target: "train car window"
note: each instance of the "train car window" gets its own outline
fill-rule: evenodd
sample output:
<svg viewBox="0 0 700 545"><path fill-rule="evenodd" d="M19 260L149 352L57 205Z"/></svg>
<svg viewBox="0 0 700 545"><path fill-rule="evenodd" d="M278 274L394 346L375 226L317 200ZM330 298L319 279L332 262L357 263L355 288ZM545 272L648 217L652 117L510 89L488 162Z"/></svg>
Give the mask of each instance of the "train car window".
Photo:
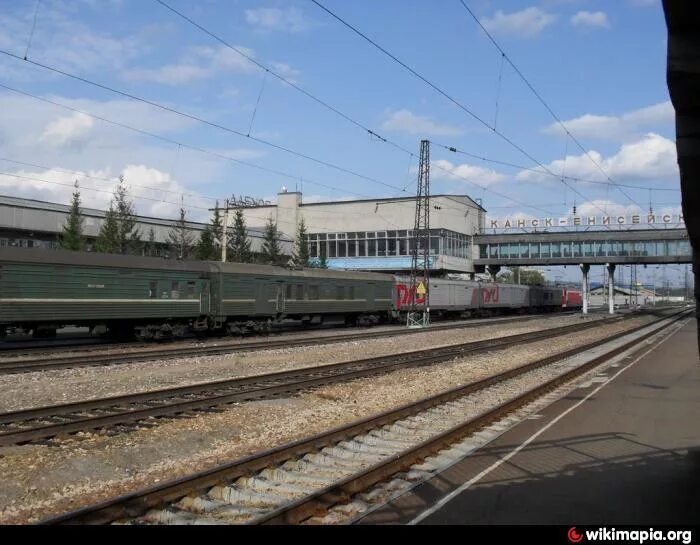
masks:
<svg viewBox="0 0 700 545"><path fill-rule="evenodd" d="M179 282L177 281L172 281L171 286L171 299L175 299L179 298Z"/></svg>
<svg viewBox="0 0 700 545"><path fill-rule="evenodd" d="M309 288L309 299L312 300L318 300L319 298L319 286L317 285L310 285Z"/></svg>
<svg viewBox="0 0 700 545"><path fill-rule="evenodd" d="M153 299L157 298L157 282L152 280L149 284L149 298Z"/></svg>
<svg viewBox="0 0 700 545"><path fill-rule="evenodd" d="M286 298L288 299L292 299L292 295L293 287L290 283L286 287Z"/></svg>
<svg viewBox="0 0 700 545"><path fill-rule="evenodd" d="M354 286L350 286L349 288L348 286L348 299L353 300L355 299L354 288Z"/></svg>
<svg viewBox="0 0 700 545"><path fill-rule="evenodd" d="M195 287L196 283L193 281L188 281L187 284L187 296L188 298L192 298L194 297Z"/></svg>
<svg viewBox="0 0 700 545"><path fill-rule="evenodd" d="M303 300L304 298L304 285L302 284L297 284L296 287L296 299L299 300Z"/></svg>
<svg viewBox="0 0 700 545"><path fill-rule="evenodd" d="M336 286L336 298L337 300L341 300L345 299L345 291L344 286Z"/></svg>

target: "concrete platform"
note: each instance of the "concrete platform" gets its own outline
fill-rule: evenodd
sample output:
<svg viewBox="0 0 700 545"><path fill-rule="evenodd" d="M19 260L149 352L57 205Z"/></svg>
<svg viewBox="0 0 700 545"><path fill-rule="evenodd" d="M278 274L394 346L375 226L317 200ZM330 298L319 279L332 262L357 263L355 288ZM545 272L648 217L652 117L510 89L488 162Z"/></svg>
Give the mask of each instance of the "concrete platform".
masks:
<svg viewBox="0 0 700 545"><path fill-rule="evenodd" d="M639 355L609 369L594 381L575 390L533 417L518 424L487 446L361 520L360 524L556 524L573 525L628 524L632 525L697 524L700 519L700 359L698 354L696 322L692 320L640 359Z"/></svg>

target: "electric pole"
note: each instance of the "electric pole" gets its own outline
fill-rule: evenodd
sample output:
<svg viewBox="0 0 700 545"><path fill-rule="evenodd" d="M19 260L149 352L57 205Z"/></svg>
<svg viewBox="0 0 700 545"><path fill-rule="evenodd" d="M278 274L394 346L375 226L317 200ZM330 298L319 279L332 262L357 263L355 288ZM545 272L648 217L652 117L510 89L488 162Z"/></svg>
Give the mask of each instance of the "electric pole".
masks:
<svg viewBox="0 0 700 545"><path fill-rule="evenodd" d="M410 301L410 308L407 318L407 327L426 327L429 323L429 280L430 258L430 185L429 181L430 159L430 142L422 139L420 150L414 229L414 245L412 249L412 265L409 285ZM422 300L418 302L419 296Z"/></svg>

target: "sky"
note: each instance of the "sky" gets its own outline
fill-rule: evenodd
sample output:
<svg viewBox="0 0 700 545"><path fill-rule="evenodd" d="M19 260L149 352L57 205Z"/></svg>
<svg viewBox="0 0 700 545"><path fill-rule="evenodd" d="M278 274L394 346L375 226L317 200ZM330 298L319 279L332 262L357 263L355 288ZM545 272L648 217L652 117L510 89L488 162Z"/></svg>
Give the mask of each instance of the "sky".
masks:
<svg viewBox="0 0 700 545"><path fill-rule="evenodd" d="M174 218L182 205L192 220L206 220L215 201L235 194L273 201L282 187L303 191L305 202L414 195L420 140L431 140L431 193L466 194L483 202L490 218L564 216L576 205L579 215L643 212L679 213L680 199L673 110L666 85L666 29L660 0L464 1L570 133L570 137L491 42L459 0L318 1L427 80L423 82L310 0L40 0L0 0L0 193L67 204L77 179L85 206L106 208L119 175L125 177L139 214Z"/></svg>

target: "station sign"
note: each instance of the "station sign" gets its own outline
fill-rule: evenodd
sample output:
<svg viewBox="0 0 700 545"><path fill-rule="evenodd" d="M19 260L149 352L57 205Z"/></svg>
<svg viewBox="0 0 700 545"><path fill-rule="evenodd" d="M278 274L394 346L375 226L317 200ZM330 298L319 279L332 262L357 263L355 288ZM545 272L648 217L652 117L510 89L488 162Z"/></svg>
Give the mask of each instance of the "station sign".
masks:
<svg viewBox="0 0 700 545"><path fill-rule="evenodd" d="M609 226L616 225L620 226L637 225L684 224L683 214L665 214L661 215L653 214L622 216L587 216L531 218L521 218L489 219L489 229L535 229L561 227L583 226L587 227L594 226Z"/></svg>

